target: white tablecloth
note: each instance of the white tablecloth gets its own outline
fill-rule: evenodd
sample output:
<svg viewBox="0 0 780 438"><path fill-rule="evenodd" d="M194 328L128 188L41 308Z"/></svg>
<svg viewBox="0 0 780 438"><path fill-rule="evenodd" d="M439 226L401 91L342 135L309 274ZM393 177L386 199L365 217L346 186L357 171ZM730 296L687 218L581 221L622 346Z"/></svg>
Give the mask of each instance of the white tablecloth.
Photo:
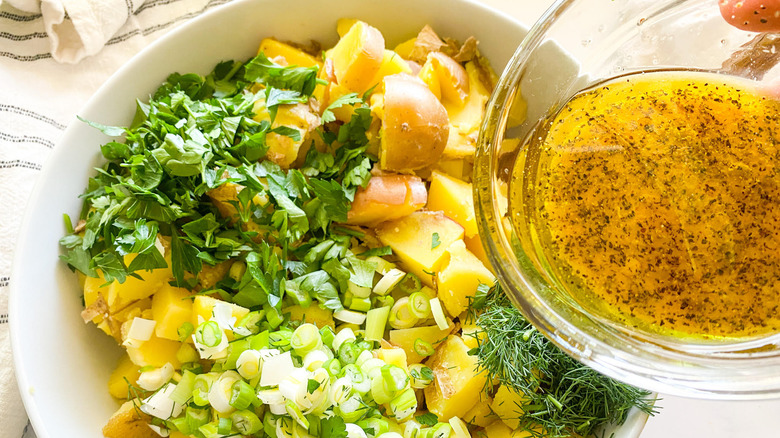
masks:
<svg viewBox="0 0 780 438"><path fill-rule="evenodd" d="M25 437L34 437L19 402L12 373L7 323L7 300L11 261L16 235L24 206L36 177L42 166L57 165L46 160L66 126L71 123L80 107L113 72L139 50L178 24L229 0L119 0L127 8L111 11L110 21L120 17L123 25L113 33L105 23L83 27L86 23L77 23L79 15L91 3L110 4L118 0L43 0L46 5L43 12L26 12L12 7L8 2L33 10L40 0L0 0L0 133L0 438L18 438L26 428ZM650 420L642 438L692 437L723 438L780 437L780 401L760 402L714 402L665 397L659 404L663 407L661 414ZM481 0L530 24L543 12L553 0ZM44 21L58 19L74 26L55 45L46 32ZM108 32L106 48L74 65L57 63L52 57L52 48L59 59L71 60L95 50L95 41ZM80 50L70 51L62 43L79 43L79 37L87 41ZM56 8L59 3L75 8L66 15ZM78 35L79 25L84 33Z"/></svg>

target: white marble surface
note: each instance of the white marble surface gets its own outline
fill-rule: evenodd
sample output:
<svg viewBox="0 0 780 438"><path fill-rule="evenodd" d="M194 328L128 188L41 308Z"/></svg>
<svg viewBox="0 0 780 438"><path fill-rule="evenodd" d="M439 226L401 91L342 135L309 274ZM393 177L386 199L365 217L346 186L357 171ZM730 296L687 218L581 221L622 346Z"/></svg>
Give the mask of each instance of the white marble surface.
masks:
<svg viewBox="0 0 780 438"><path fill-rule="evenodd" d="M780 437L780 400L753 402L730 402L697 400L662 395L658 404L662 409L658 415L650 419L640 438L763 438ZM514 16L522 22L530 24L534 21L552 4L554 0L483 0L483 2Z"/></svg>
<svg viewBox="0 0 780 438"><path fill-rule="evenodd" d="M660 414L650 419L641 438L737 438L780 437L780 400L756 402L730 402L695 400L663 395L658 404L662 408ZM485 3L516 17L525 23L532 24L554 0L481 0ZM22 438L36 438L33 429L28 426Z"/></svg>

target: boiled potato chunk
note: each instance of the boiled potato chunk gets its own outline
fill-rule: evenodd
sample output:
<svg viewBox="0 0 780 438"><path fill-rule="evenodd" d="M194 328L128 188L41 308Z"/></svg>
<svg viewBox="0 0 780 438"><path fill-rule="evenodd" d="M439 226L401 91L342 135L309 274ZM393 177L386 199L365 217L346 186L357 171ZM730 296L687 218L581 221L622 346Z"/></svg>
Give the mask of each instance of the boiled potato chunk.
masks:
<svg viewBox="0 0 780 438"><path fill-rule="evenodd" d="M407 175L378 175L372 177L366 187L358 189L348 215L347 223L351 224L372 226L383 221L397 219L408 215L424 207L427 201L427 192L425 185L419 177Z"/></svg>
<svg viewBox="0 0 780 438"><path fill-rule="evenodd" d="M212 319L213 314L213 310L217 303L223 303L231 307L231 317L234 317L238 321L249 313L249 309L237 305L232 303L228 303L206 295L199 295L194 298L193 303L193 308L192 323L196 328L201 323Z"/></svg>
<svg viewBox="0 0 780 438"><path fill-rule="evenodd" d="M417 77L405 74L396 74L384 78L384 93L382 100L380 140L380 169L401 172L419 169L432 165L439 159L447 143L449 132L449 121L445 108L427 86Z"/></svg>
<svg viewBox="0 0 780 438"><path fill-rule="evenodd" d="M426 403L429 411L437 415L440 421L447 421L454 416L463 417L483 397L482 391L487 381L486 372L477 373L478 357L468 355L469 348L459 336L449 336L427 363L434 373L435 377L433 383L424 390Z"/></svg>
<svg viewBox="0 0 780 438"><path fill-rule="evenodd" d="M377 29L361 21L357 21L349 27L348 31L343 35L335 46L325 55L333 61L333 72L338 83L353 92L364 92L372 85L371 81L381 66L385 49L383 36Z"/></svg>
<svg viewBox="0 0 780 438"><path fill-rule="evenodd" d="M376 230L376 234L383 245L389 246L398 257L406 270L415 274L428 286L433 286L433 276L439 269L444 259L447 248L454 242L463 238L463 227L440 212L418 211L403 218L382 223Z"/></svg>
<svg viewBox="0 0 780 438"><path fill-rule="evenodd" d="M445 102L451 125L464 135L469 135L478 131L483 119L486 104L491 92L485 85L480 78L479 68L473 61L466 63L465 68L468 76L469 88L469 92L465 102L461 105Z"/></svg>
<svg viewBox="0 0 780 438"><path fill-rule="evenodd" d="M412 71L407 61L392 50L385 50L384 52L382 61L379 69L370 82L371 86L378 84L387 76L402 73L411 74Z"/></svg>
<svg viewBox="0 0 780 438"><path fill-rule="evenodd" d="M141 367L151 366L159 368L163 366L167 363L171 363L175 369L180 369L181 364L177 357L177 353L180 349L181 343L177 341L161 338L153 334L149 340L145 341L138 347L126 347L129 358L132 362Z"/></svg>
<svg viewBox="0 0 780 438"><path fill-rule="evenodd" d="M519 417L524 413L523 407L527 404L527 398L516 391L511 389L504 385L501 385L495 395L491 407L494 413L502 420L505 425L511 429L516 429L520 423Z"/></svg>
<svg viewBox="0 0 780 438"><path fill-rule="evenodd" d="M446 252L449 257L443 264L437 275L438 297L450 315L458 315L468 308L470 298L474 297L479 284L493 285L495 278L491 272L483 265L481 261L468 250L462 240L458 240L449 246Z"/></svg>
<svg viewBox="0 0 780 438"><path fill-rule="evenodd" d="M149 297L163 285L173 278L171 267L136 272L142 279L128 276L122 284L115 280L107 285L100 272L98 278L86 277L84 283L84 294L85 306L88 307L97 300L98 294L102 295L108 306L109 314L114 314L136 301ZM128 254L124 259L126 266L131 263L133 256ZM168 263L171 257L167 257Z"/></svg>
<svg viewBox="0 0 780 438"><path fill-rule="evenodd" d="M276 40L272 38L266 38L261 41L258 53L262 52L270 59L278 57L282 57L288 65L292 66L309 67L315 66L322 67L322 62L313 56L301 50L290 45Z"/></svg>
<svg viewBox="0 0 780 438"><path fill-rule="evenodd" d="M435 171L431 175L427 209L434 211L441 211L447 216L463 226L465 236L468 238L476 236L478 232L472 192L472 185L439 172Z"/></svg>
<svg viewBox="0 0 780 438"><path fill-rule="evenodd" d="M327 309L323 309L317 305L312 305L306 308L304 308L298 305L283 308L282 313L285 314L289 313L291 320L301 321L314 324L318 327L321 328L327 325L333 328L335 326L331 311Z"/></svg>
<svg viewBox="0 0 780 438"><path fill-rule="evenodd" d="M469 92L470 86L469 77L465 69L456 61L447 55L441 52L430 52L427 57L426 64L430 64L437 77L440 88L441 99L456 106L463 106L466 102ZM425 64L422 69L425 70Z"/></svg>
<svg viewBox="0 0 780 438"><path fill-rule="evenodd" d="M157 438L160 436L147 425L151 423L151 417L141 412L137 407L143 404L141 400L135 399L126 402L113 414L102 430L103 434L106 438Z"/></svg>
<svg viewBox="0 0 780 438"><path fill-rule="evenodd" d="M408 364L420 363L426 358L416 353L414 346L415 341L418 339L431 343L435 348L446 339L454 325L450 325L450 329L442 330L437 326L424 326L405 329L389 330L389 339L390 343L402 348L406 353Z"/></svg>
<svg viewBox="0 0 780 438"><path fill-rule="evenodd" d="M156 322L155 329L155 333L158 337L173 340L179 340L178 329L183 323L192 321L193 307L193 301L190 293L187 289L174 287L170 285L166 284L157 291L152 298L152 314L153 318Z"/></svg>
<svg viewBox="0 0 780 438"><path fill-rule="evenodd" d="M110 394L115 398L124 400L128 399L131 394L129 385L137 386L136 383L140 373L140 367L132 362L127 355L122 355L120 358L116 367L110 376L108 384Z"/></svg>
<svg viewBox="0 0 780 438"><path fill-rule="evenodd" d="M299 135L298 141L290 136L269 132L266 137L266 143L268 147L266 158L274 162L284 169L289 168L298 158L302 144L310 142L309 134L320 125L320 117L312 112L311 108L304 103L279 105L274 119L271 125L272 130L283 126L297 130ZM253 110L255 114L254 121L270 120L270 115L265 107L265 101L261 99L255 102Z"/></svg>
<svg viewBox="0 0 780 438"><path fill-rule="evenodd" d="M481 427L484 427L496 421L496 417L492 412L490 406L492 399L486 398L485 400L481 400L462 417L462 420L467 423ZM492 438L492 435L489 436Z"/></svg>
<svg viewBox="0 0 780 438"><path fill-rule="evenodd" d="M217 209L222 218L229 219L232 225L239 220L239 214L235 204L238 200L238 195L244 188L244 186L229 182L227 182L207 191L206 195ZM267 205L268 201L268 197L265 193L254 195L252 202L255 205L261 207ZM254 221L245 223L248 231L253 231Z"/></svg>

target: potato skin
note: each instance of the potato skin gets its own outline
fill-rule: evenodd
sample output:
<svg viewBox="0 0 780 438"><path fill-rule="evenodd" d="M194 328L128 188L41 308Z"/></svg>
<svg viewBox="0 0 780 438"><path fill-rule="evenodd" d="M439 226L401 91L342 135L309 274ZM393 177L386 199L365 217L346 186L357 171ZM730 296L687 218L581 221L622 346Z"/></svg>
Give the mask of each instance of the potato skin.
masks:
<svg viewBox="0 0 780 438"><path fill-rule="evenodd" d="M384 77L384 111L382 133L382 142L380 154L380 167L384 170L390 170L402 172L419 169L435 163L441 155L447 143L449 132L449 121L446 109L426 85L416 77L404 73Z"/></svg>
<svg viewBox="0 0 780 438"><path fill-rule="evenodd" d="M372 177L366 187L358 189L348 215L347 224L374 226L383 221L398 219L408 215L424 207L427 201L427 191L425 185L419 177L408 175L376 175Z"/></svg>
<svg viewBox="0 0 780 438"><path fill-rule="evenodd" d="M767 32L780 30L780 0L720 0L719 5L721 14L728 23L740 29L753 32Z"/></svg>

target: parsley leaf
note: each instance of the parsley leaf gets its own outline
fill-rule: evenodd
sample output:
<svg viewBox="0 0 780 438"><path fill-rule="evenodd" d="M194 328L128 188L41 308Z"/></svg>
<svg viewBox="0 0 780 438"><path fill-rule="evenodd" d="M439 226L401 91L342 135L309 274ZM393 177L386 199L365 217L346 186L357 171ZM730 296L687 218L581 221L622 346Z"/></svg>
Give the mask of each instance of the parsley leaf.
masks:
<svg viewBox="0 0 780 438"><path fill-rule="evenodd" d="M321 438L346 438L348 435L346 430L346 426L344 421L341 417L337 416L333 416L322 420L320 424L321 430Z"/></svg>
<svg viewBox="0 0 780 438"><path fill-rule="evenodd" d="M425 426L435 426L439 421L438 416L434 414L429 412L415 417L418 423Z"/></svg>
<svg viewBox="0 0 780 438"><path fill-rule="evenodd" d="M431 249L434 249L441 245L440 237L438 233L436 232L435 231L432 235L432 238Z"/></svg>

